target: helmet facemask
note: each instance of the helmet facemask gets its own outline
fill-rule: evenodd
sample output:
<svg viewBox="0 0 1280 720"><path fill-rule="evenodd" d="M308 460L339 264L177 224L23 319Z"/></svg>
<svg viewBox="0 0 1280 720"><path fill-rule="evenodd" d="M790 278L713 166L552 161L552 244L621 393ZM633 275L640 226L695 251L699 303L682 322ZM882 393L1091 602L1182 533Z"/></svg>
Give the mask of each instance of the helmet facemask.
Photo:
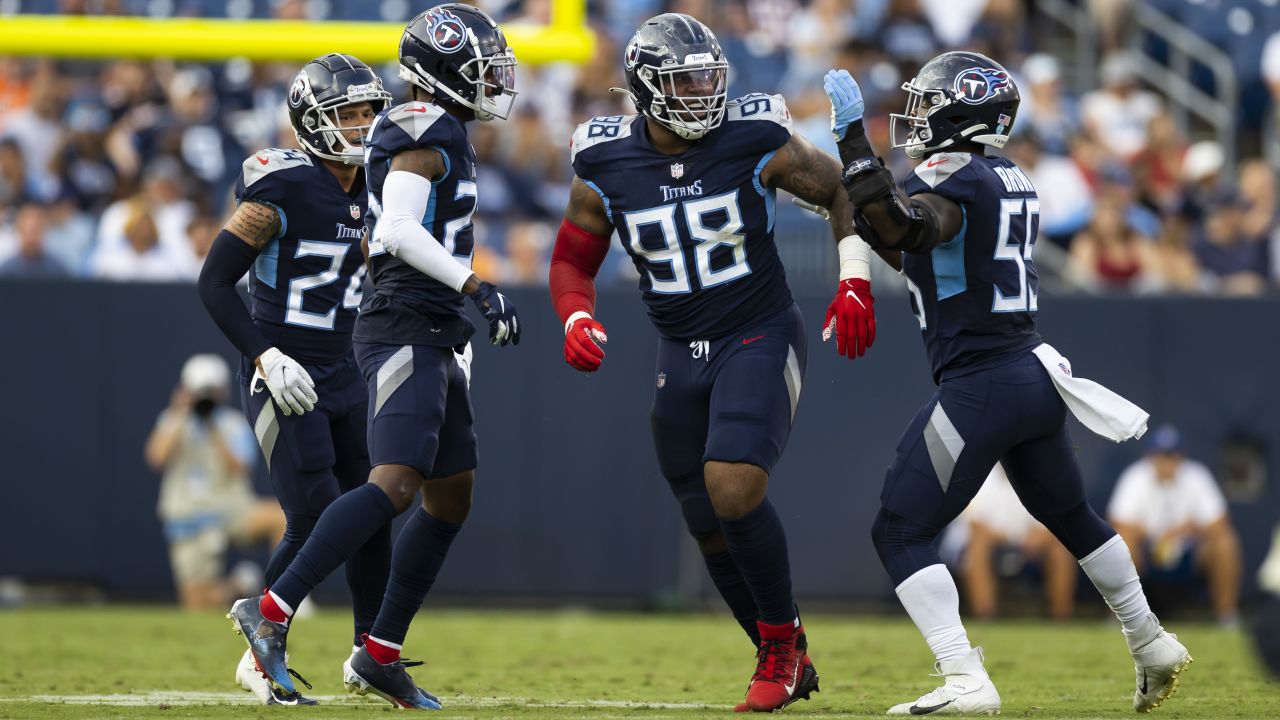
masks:
<svg viewBox="0 0 1280 720"><path fill-rule="evenodd" d="M934 148L929 145L933 138L933 130L929 121L929 116L954 102L944 90L922 88L916 85L914 79L903 84L901 88L908 93L907 105L904 113L890 113L890 132L891 148L904 148L909 158L920 159L927 150L933 150L952 144L951 138Z"/></svg>
<svg viewBox="0 0 1280 720"><path fill-rule="evenodd" d="M691 140L699 139L723 123L727 104L727 78L728 62L721 60L713 60L710 54L688 56L684 65L653 68L645 65L638 70L638 76L652 94L653 99L646 114L684 139Z"/></svg>
<svg viewBox="0 0 1280 720"><path fill-rule="evenodd" d="M417 86L436 96L442 95L450 101L471 109L479 121L508 118L518 93L515 89L515 70L518 63L512 50L508 48L494 55L476 57L463 64L458 71L461 81L473 85L475 100L469 100L451 88L440 78L435 78L416 61L412 68L401 65L399 71L400 78Z"/></svg>
<svg viewBox="0 0 1280 720"><path fill-rule="evenodd" d="M300 118L305 132L295 132L300 145L313 154L327 160L353 165L361 165L364 160L363 139L371 125L341 125L337 117L343 107L364 103L370 103L375 114L387 106L393 96L384 90L380 80L360 85L347 86L345 93L322 103L316 103L310 86L304 77L300 76L290 94L299 93L302 100L309 101ZM353 130L360 130L360 139L354 144L345 136Z"/></svg>

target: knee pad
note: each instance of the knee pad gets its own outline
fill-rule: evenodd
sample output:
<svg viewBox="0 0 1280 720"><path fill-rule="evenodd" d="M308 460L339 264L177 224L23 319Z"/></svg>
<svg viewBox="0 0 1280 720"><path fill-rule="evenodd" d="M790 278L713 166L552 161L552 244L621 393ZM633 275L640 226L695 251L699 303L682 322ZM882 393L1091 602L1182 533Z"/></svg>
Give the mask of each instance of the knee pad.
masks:
<svg viewBox="0 0 1280 720"><path fill-rule="evenodd" d="M932 543L940 531L896 514L882 507L873 525L871 533L873 542L882 563L894 583L895 587L920 570L930 565L942 563Z"/></svg>
<svg viewBox="0 0 1280 720"><path fill-rule="evenodd" d="M310 536L318 521L320 515L307 513L285 512L286 528L281 542L302 544Z"/></svg>
<svg viewBox="0 0 1280 720"><path fill-rule="evenodd" d="M674 496L680 504L682 515L690 535L700 542L709 538L720 532L720 527L707 491L700 466L697 471L677 478L668 478L668 482Z"/></svg>

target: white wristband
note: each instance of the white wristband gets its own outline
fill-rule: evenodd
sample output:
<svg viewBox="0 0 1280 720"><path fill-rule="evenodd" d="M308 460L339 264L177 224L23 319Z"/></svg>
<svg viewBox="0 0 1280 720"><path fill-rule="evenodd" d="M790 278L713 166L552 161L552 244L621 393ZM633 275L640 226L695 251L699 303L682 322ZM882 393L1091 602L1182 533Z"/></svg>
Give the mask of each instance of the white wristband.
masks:
<svg viewBox="0 0 1280 720"><path fill-rule="evenodd" d="M839 280L843 281L849 279L855 279L870 280L870 262L871 248L857 235L849 235L838 242L838 252L840 268Z"/></svg>
<svg viewBox="0 0 1280 720"><path fill-rule="evenodd" d="M588 313L584 311L576 311L570 315L565 322L564 327L564 331L566 335L574 323L581 318L592 319L592 316Z"/></svg>

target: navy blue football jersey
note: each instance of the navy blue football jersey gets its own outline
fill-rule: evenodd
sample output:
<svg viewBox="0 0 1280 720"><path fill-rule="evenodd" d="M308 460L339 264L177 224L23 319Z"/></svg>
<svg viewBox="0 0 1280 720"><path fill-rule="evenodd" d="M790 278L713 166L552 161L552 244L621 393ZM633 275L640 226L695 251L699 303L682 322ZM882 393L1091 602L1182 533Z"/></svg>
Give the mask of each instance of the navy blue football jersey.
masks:
<svg viewBox="0 0 1280 720"><path fill-rule="evenodd" d="M579 126L572 139L572 161L575 174L600 195L622 244L636 264L649 317L662 336L672 339L712 339L734 333L792 305L792 298L773 239L775 191L760 184L761 169L791 137L791 121L782 96L753 94L728 102L725 121L681 155L666 155L649 143L644 116L597 117Z"/></svg>
<svg viewBox="0 0 1280 720"><path fill-rule="evenodd" d="M368 281L354 335L359 342L453 346L465 343L475 329L465 315L464 296L386 252L378 230L383 186L394 156L410 150L428 148L439 151L447 168L443 177L433 181L422 225L464 265L471 267L473 252L472 216L477 206L476 161L463 124L437 106L416 101L386 109L375 118L364 149L370 199L366 221L370 236Z"/></svg>
<svg viewBox="0 0 1280 720"><path fill-rule="evenodd" d="M353 325L361 299L361 286L364 270L361 246L367 201L363 171L348 192L321 160L299 149L265 149L245 160L235 190L237 202L251 201L274 207L281 219L281 231L260 254L248 274L252 319L268 340L286 354L301 361L324 362L344 357L350 351Z"/></svg>
<svg viewBox="0 0 1280 720"><path fill-rule="evenodd" d="M941 153L930 156L903 182L908 195L934 193L960 204L965 218L959 233L926 254L903 254L903 269L908 281L912 304L922 330L935 381L1004 362L1011 355L1041 344L1036 325L1038 275L1032 256L1038 230L1039 199L1026 175L1006 158L957 153Z"/></svg>

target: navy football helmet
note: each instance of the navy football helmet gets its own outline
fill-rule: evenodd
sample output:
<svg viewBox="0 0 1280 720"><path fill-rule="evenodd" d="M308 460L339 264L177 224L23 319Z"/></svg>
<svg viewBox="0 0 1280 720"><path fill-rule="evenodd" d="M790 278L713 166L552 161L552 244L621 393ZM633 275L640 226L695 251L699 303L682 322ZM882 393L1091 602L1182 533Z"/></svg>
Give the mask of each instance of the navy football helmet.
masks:
<svg viewBox="0 0 1280 720"><path fill-rule="evenodd" d="M338 122L337 110L346 105L369 102L375 114L384 109L391 99L378 76L364 63L350 55L332 53L306 63L295 78L287 98L290 121L300 146L318 157L354 165L363 164L363 149L345 139L344 134L354 129L367 130L369 125L341 127Z"/></svg>
<svg viewBox="0 0 1280 720"><path fill-rule="evenodd" d="M429 92L439 100L464 106L473 110L477 120L507 119L516 95L514 88L517 62L501 28L483 11L465 4L451 3L436 6L414 17L403 32L399 48L400 78Z"/></svg>
<svg viewBox="0 0 1280 720"><path fill-rule="evenodd" d="M645 21L627 44L624 56L624 66L627 85L625 90L631 97L638 111L686 139L696 140L722 124L726 112L728 63L714 34L702 23L686 14L665 13Z"/></svg>
<svg viewBox="0 0 1280 720"><path fill-rule="evenodd" d="M1001 149L1007 142L1020 102L1019 92L1010 74L994 60L974 52L954 51L941 54L924 65L913 79L901 86L909 95L905 113L890 115L891 144L895 148L904 148L908 156L917 159L967 140Z"/></svg>

